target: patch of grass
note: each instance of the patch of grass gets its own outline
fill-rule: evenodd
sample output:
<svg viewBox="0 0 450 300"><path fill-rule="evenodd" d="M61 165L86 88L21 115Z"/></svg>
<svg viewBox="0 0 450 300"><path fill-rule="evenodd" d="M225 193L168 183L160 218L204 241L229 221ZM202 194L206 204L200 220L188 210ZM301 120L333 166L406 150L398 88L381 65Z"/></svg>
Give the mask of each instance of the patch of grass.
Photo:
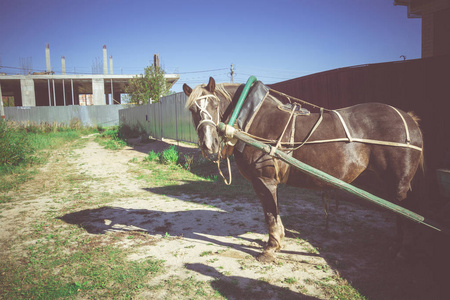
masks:
<svg viewBox="0 0 450 300"><path fill-rule="evenodd" d="M175 295L180 295L179 299L180 298L185 299L224 299L219 294L212 290L209 283L204 281L197 280L192 276L185 279L181 279L172 275L171 277L160 284L151 288L155 290L160 290L170 291L170 296L167 298L171 298Z"/></svg>
<svg viewBox="0 0 450 300"><path fill-rule="evenodd" d="M13 166L17 166L21 164L27 163L31 161L32 155L35 151L31 141L28 136L26 131L15 128L10 124L5 121L0 121L0 167Z"/></svg>
<svg viewBox="0 0 450 300"><path fill-rule="evenodd" d="M148 153L148 154L144 159L144 161L151 162L155 162L160 161L160 158L161 154L159 153L155 153L153 150Z"/></svg>
<svg viewBox="0 0 450 300"><path fill-rule="evenodd" d="M161 157L160 155L161 161L162 163L169 164L176 164L178 163L180 158L178 149L173 145L171 145L171 146L162 152Z"/></svg>
<svg viewBox="0 0 450 300"><path fill-rule="evenodd" d="M288 284L293 284L297 282L297 280L293 277L288 277L284 279L284 282Z"/></svg>
<svg viewBox="0 0 450 300"><path fill-rule="evenodd" d="M51 154L50 149L55 149L71 143L75 145L81 143L80 136L87 133L94 132L94 128L73 128L69 126L57 126L56 124L26 125L10 122L0 121L0 192L6 192L15 188L22 183L31 179L36 172L32 167L45 163ZM0 194L0 203L6 202Z"/></svg>
<svg viewBox="0 0 450 300"><path fill-rule="evenodd" d="M109 128L104 131L98 136L97 135L96 140L99 144L107 149L114 150L118 150L123 148L127 145L125 141L120 137L119 136L119 128L116 126L114 126Z"/></svg>
<svg viewBox="0 0 450 300"><path fill-rule="evenodd" d="M337 284L327 282L317 281L315 282L325 293L329 299L334 299L345 300L349 299L360 300L366 300L367 298L359 293L359 291L353 287L350 283L343 279L337 278Z"/></svg>
<svg viewBox="0 0 450 300"><path fill-rule="evenodd" d="M57 220L34 223L32 234L27 237L21 237L21 239L33 239L34 243L28 243L23 255L19 259L11 253L0 261L0 273L2 277L0 288L5 299L53 299L76 296L83 298L130 299L139 291L146 286L146 282L154 275L163 271L163 262L155 259L146 259L138 261L131 261L126 258L132 250L119 248L109 244L107 239L113 237L92 237L82 236L82 229L75 227L62 231Z"/></svg>
<svg viewBox="0 0 450 300"><path fill-rule="evenodd" d="M203 251L200 255L201 257L211 255L213 254L212 251Z"/></svg>
<svg viewBox="0 0 450 300"><path fill-rule="evenodd" d="M240 198L255 199L255 194L250 183L246 180L236 171L233 175L234 177L232 185L228 186L217 176L218 171L216 165L210 161L203 159L192 161L180 159L181 156L175 146L173 146L158 154L151 150L141 166L137 166L132 170L137 174L136 179L144 180L150 184L149 189L160 194L171 195L189 194L204 197L208 197L220 195L223 200ZM150 170L152 172L142 172L142 169ZM168 160L171 163L161 163ZM178 161L178 163L173 162Z"/></svg>

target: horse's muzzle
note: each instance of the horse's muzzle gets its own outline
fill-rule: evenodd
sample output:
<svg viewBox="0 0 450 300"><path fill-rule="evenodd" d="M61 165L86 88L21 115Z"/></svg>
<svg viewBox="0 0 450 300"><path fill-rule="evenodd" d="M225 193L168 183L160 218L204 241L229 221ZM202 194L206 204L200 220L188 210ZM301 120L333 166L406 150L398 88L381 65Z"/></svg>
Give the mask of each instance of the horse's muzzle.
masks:
<svg viewBox="0 0 450 300"><path fill-rule="evenodd" d="M201 142L200 145L201 150L206 154L215 154L219 152L219 142L217 136L216 138L208 137Z"/></svg>
<svg viewBox="0 0 450 300"><path fill-rule="evenodd" d="M208 124L205 126L203 126L199 132L199 146L204 154L208 155L209 154L215 154L219 152L219 141L217 133L217 132L214 125L214 127Z"/></svg>

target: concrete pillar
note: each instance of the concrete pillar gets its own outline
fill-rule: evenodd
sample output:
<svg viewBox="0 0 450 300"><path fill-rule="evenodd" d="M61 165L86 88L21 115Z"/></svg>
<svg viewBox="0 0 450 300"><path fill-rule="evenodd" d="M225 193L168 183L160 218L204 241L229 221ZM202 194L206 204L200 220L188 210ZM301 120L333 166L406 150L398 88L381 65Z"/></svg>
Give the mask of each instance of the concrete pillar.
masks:
<svg viewBox="0 0 450 300"><path fill-rule="evenodd" d="M22 106L36 106L35 91L34 84L34 80L32 79L20 79L21 88L22 102Z"/></svg>
<svg viewBox="0 0 450 300"><path fill-rule="evenodd" d="M103 45L103 61L104 75L107 75L108 74L107 53L106 45Z"/></svg>
<svg viewBox="0 0 450 300"><path fill-rule="evenodd" d="M73 106L75 102L74 101L75 97L74 99L74 90L73 83L73 79L71 79L71 92L72 98L71 96L72 102L72 104Z"/></svg>
<svg viewBox="0 0 450 300"><path fill-rule="evenodd" d="M104 105L106 104L105 93L104 83L104 79L100 78L101 79L95 78L93 78L92 81L93 101L93 105Z"/></svg>
<svg viewBox="0 0 450 300"><path fill-rule="evenodd" d="M114 90L113 81L114 80L110 79L111 91L110 96L111 94L110 99L110 100L109 104L112 105L114 104Z"/></svg>
<svg viewBox="0 0 450 300"><path fill-rule="evenodd" d="M50 54L49 45L47 42L45 45L46 64L46 70L49 74L51 71Z"/></svg>
<svg viewBox="0 0 450 300"><path fill-rule="evenodd" d="M47 81L48 89L49 105L50 106L52 106L51 101L51 93L50 80L48 79Z"/></svg>
<svg viewBox="0 0 450 300"><path fill-rule="evenodd" d="M113 59L111 55L110 58L110 74L113 74Z"/></svg>
<svg viewBox="0 0 450 300"><path fill-rule="evenodd" d="M64 74L65 76L66 72L65 57L66 56L61 56L62 72L63 76Z"/></svg>

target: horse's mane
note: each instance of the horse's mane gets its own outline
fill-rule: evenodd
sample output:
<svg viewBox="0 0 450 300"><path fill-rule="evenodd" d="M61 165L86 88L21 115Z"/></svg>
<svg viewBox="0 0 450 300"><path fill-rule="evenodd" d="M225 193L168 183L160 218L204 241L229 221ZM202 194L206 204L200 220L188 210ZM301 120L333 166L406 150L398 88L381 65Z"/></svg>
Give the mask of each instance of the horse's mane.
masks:
<svg viewBox="0 0 450 300"><path fill-rule="evenodd" d="M206 86L206 84L201 84L194 88L191 94L188 98L186 102L185 107L188 108L192 106L194 101L200 97L203 93L204 89ZM217 93L220 93L227 101L232 102L232 97L228 91L226 89L227 86L233 85L234 84L226 83L221 83L216 85L215 92L214 92L218 97Z"/></svg>

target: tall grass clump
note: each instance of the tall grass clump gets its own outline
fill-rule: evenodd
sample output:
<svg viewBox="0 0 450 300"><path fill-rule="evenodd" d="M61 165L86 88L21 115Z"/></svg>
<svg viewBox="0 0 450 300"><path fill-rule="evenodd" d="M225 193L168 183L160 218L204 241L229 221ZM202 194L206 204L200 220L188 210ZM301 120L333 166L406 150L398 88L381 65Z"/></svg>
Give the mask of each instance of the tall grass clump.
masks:
<svg viewBox="0 0 450 300"><path fill-rule="evenodd" d="M27 135L27 133L19 128L15 128L11 126L5 121L0 121L0 168L4 169L8 167L15 166L29 162L31 159L31 155L36 151Z"/></svg>
<svg viewBox="0 0 450 300"><path fill-rule="evenodd" d="M35 171L31 166L45 162L51 154L51 152L41 150L54 149L64 146L69 142L77 140L83 134L95 132L95 129L88 127L80 127L82 123L74 122L73 127L62 124L55 123L57 122L36 124L31 123L21 124L15 122L5 121L0 121L0 192L11 190L21 183L30 179Z"/></svg>
<svg viewBox="0 0 450 300"><path fill-rule="evenodd" d="M157 153L152 150L148 153L148 154L144 159L144 161L152 162L154 161L158 161L156 162L160 161L161 153Z"/></svg>
<svg viewBox="0 0 450 300"><path fill-rule="evenodd" d="M98 143L108 149L115 150L121 149L126 146L126 142L121 138L119 136L119 130L117 126L113 126L113 127L108 128L101 133L97 139Z"/></svg>
<svg viewBox="0 0 450 300"><path fill-rule="evenodd" d="M176 164L178 163L180 158L178 149L173 145L172 145L161 153L161 161L166 164Z"/></svg>
<svg viewBox="0 0 450 300"><path fill-rule="evenodd" d="M180 161L180 157L179 150L173 144L166 149L162 152L157 153L152 150L148 154L144 159L144 161L151 162L158 162L163 164L172 165L177 165Z"/></svg>

